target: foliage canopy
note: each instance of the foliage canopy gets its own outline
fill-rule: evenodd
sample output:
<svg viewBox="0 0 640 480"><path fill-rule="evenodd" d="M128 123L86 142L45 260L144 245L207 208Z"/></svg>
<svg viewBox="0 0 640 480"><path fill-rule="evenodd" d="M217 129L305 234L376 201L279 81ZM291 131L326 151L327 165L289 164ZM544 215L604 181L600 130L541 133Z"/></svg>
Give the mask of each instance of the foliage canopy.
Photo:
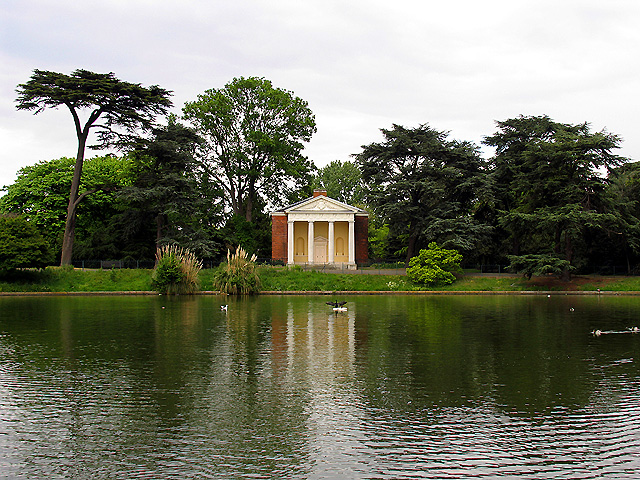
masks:
<svg viewBox="0 0 640 480"><path fill-rule="evenodd" d="M154 129L152 137L138 139L131 154L135 178L133 184L120 190L118 198L128 206L119 219L125 227L125 234L129 241L141 240L153 251L164 245L178 243L201 257L211 258L219 249L211 235L212 225L220 216L220 192L213 191L202 181L200 163L196 156L196 149L201 143L200 137L191 129L179 123L174 116L169 116L168 125Z"/></svg>
<svg viewBox="0 0 640 480"><path fill-rule="evenodd" d="M109 223L112 217L119 213L121 206L116 196L117 190L131 184L134 178L133 165L129 157L118 157L107 155L87 159L84 163L84 171L80 187L81 191L92 191L79 206L77 212L77 226L78 232L76 246L83 258L93 258L106 259L119 255L118 233L110 232ZM19 214L37 227L43 234L51 251L60 251L65 224L68 193L72 182L75 159L64 157L59 159L40 162L20 169L15 182L6 188L6 194L0 198L0 212Z"/></svg>
<svg viewBox="0 0 640 480"><path fill-rule="evenodd" d="M364 192L361 172L358 166L354 162L334 160L327 165L319 169L313 180L313 188L323 189L327 191L327 195L341 202L352 205L358 205L362 203L364 199Z"/></svg>
<svg viewBox="0 0 640 480"><path fill-rule="evenodd" d="M485 143L496 148L492 175L497 186L498 224L512 241L512 266L519 264L517 257L521 255L533 255L523 260L528 266L526 271L541 271L550 265L550 255L555 256L554 265L565 265L560 274L567 279L576 256L576 249L585 248L582 241L598 230L612 232L619 229L621 219L605 194L607 181L602 174L603 169L608 171L622 164L625 160L612 152L619 147L620 137L604 132L591 132L588 123L574 125L555 122L546 116L532 117L521 116L498 123L498 133L485 138Z"/></svg>
<svg viewBox="0 0 640 480"><path fill-rule="evenodd" d="M18 268L23 268L27 267L36 268L43 268L51 263L52 259L47 243L35 226L22 217L15 215L0 215L0 275L4 275Z"/></svg>
<svg viewBox="0 0 640 480"><path fill-rule="evenodd" d="M206 160L205 170L212 184L224 193L226 207L235 215L244 216L248 222L252 222L254 206L260 201L265 205L281 202L293 191L308 183L313 165L302 153L304 142L308 142L316 130L315 119L306 102L288 91L274 87L269 80L257 77L235 78L221 89L211 89L198 96L196 101L186 103L183 111L185 118L194 124L197 131L206 141L201 153Z"/></svg>
<svg viewBox="0 0 640 480"><path fill-rule="evenodd" d="M435 241L445 246L470 251L485 238L490 229L474 219L474 209L489 193L485 162L481 158L477 147L471 143L447 139L448 134L424 125L410 129L395 124L391 130L383 129L384 141L363 146L361 152L355 156L362 171L362 178L368 189L368 202L390 228L390 235L400 239L408 262L416 253L420 246Z"/></svg>

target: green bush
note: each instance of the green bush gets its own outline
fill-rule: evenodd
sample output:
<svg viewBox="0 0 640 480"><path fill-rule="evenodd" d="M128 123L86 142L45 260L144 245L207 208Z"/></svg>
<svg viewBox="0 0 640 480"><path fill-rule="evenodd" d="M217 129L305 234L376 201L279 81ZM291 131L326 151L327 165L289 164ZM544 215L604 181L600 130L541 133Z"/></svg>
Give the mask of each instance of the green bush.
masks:
<svg viewBox="0 0 640 480"><path fill-rule="evenodd" d="M453 283L456 279L453 272L462 273L460 263L463 257L460 253L455 250L448 250L440 248L434 241L428 245L428 249L422 249L417 256L411 258L406 272L409 279L416 284L424 286L445 285Z"/></svg>
<svg viewBox="0 0 640 480"><path fill-rule="evenodd" d="M160 293L171 294L192 294L199 291L199 282L198 275L202 267L202 263L189 251L173 245L169 245L158 250L156 256L156 265L152 277L152 288Z"/></svg>
<svg viewBox="0 0 640 480"><path fill-rule="evenodd" d="M213 281L214 287L221 292L229 294L252 294L260 292L261 283L258 275L256 271L256 256L254 255L249 258L245 250L238 246L234 255L227 251L227 262L221 266L214 276Z"/></svg>
<svg viewBox="0 0 640 480"><path fill-rule="evenodd" d="M508 257L510 261L509 269L515 272L521 273L529 279L534 276L554 275L560 277L565 273L571 272L575 269L568 260L561 259L554 255L548 254L528 254L530 255L512 256Z"/></svg>
<svg viewBox="0 0 640 480"><path fill-rule="evenodd" d="M4 275L18 268L43 268L50 264L53 259L47 244L45 240L34 225L22 217L10 214L0 215L0 275Z"/></svg>

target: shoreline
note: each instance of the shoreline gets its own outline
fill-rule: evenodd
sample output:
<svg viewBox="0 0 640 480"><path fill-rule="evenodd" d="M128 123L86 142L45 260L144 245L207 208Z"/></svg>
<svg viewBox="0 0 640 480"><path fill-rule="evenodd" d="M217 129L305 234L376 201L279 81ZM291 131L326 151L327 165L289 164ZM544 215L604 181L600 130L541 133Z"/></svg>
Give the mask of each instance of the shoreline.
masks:
<svg viewBox="0 0 640 480"><path fill-rule="evenodd" d="M319 296L340 295L404 295L418 296L467 295L484 295L488 296L495 295L532 296L570 296L640 296L640 291L585 291L577 290L555 291L532 290L514 291L451 291L447 290L421 291L302 291L266 291L260 292L255 296L264 295L274 296L279 295L288 295L292 296L299 295ZM104 291L82 292L0 292L0 297L33 296L164 296L154 291ZM192 295L215 296L228 296L230 295L214 291L202 291Z"/></svg>

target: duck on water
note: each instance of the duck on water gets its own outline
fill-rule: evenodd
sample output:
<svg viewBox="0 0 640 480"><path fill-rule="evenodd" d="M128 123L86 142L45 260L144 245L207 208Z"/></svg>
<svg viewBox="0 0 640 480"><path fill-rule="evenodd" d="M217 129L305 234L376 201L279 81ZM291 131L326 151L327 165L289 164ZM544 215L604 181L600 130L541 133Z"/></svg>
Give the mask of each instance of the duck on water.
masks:
<svg viewBox="0 0 640 480"><path fill-rule="evenodd" d="M610 330L608 331L603 331L599 329L594 330L591 332L593 336L598 336L606 334L615 334L636 333L640 333L640 328L636 326L632 327L628 327L627 330L617 331Z"/></svg>
<svg viewBox="0 0 640 480"><path fill-rule="evenodd" d="M348 302L346 301L339 302L335 301L337 302L326 302L326 304L332 306L334 312L345 312L347 311L347 307L343 306Z"/></svg>

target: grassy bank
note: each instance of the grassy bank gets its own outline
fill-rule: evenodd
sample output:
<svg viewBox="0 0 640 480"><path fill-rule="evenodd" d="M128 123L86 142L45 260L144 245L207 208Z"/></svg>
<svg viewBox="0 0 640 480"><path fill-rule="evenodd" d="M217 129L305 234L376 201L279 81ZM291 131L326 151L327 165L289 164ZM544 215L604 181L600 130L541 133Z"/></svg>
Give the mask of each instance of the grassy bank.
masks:
<svg viewBox="0 0 640 480"><path fill-rule="evenodd" d="M502 275L465 275L451 285L426 288L413 285L406 276L396 275L336 274L328 274L310 271L265 268L260 271L263 291L421 291L592 291L640 291L640 277L575 276L570 282L564 282L554 277L535 277L530 280L523 277Z"/></svg>
<svg viewBox="0 0 640 480"><path fill-rule="evenodd" d="M49 267L42 271L20 271L5 279L0 279L0 292L80 292L145 291L151 290L151 276L152 270L138 269L92 270L71 269L55 267Z"/></svg>
<svg viewBox="0 0 640 480"><path fill-rule="evenodd" d="M19 271L12 278L0 280L0 292L102 292L125 291L151 291L151 270L139 269L90 270L68 269L50 267L43 271ZM261 279L263 291L409 291L420 290L409 282L406 276L396 275L334 274L283 268L260 267L258 271ZM553 277L539 277L528 280L522 277L468 275L461 278L452 285L432 288L431 290L448 291L594 291L598 289L605 291L640 291L640 277L617 277L583 276L575 277L569 282L563 282ZM205 291L213 290L213 275L216 271L207 269L200 272L201 289Z"/></svg>

